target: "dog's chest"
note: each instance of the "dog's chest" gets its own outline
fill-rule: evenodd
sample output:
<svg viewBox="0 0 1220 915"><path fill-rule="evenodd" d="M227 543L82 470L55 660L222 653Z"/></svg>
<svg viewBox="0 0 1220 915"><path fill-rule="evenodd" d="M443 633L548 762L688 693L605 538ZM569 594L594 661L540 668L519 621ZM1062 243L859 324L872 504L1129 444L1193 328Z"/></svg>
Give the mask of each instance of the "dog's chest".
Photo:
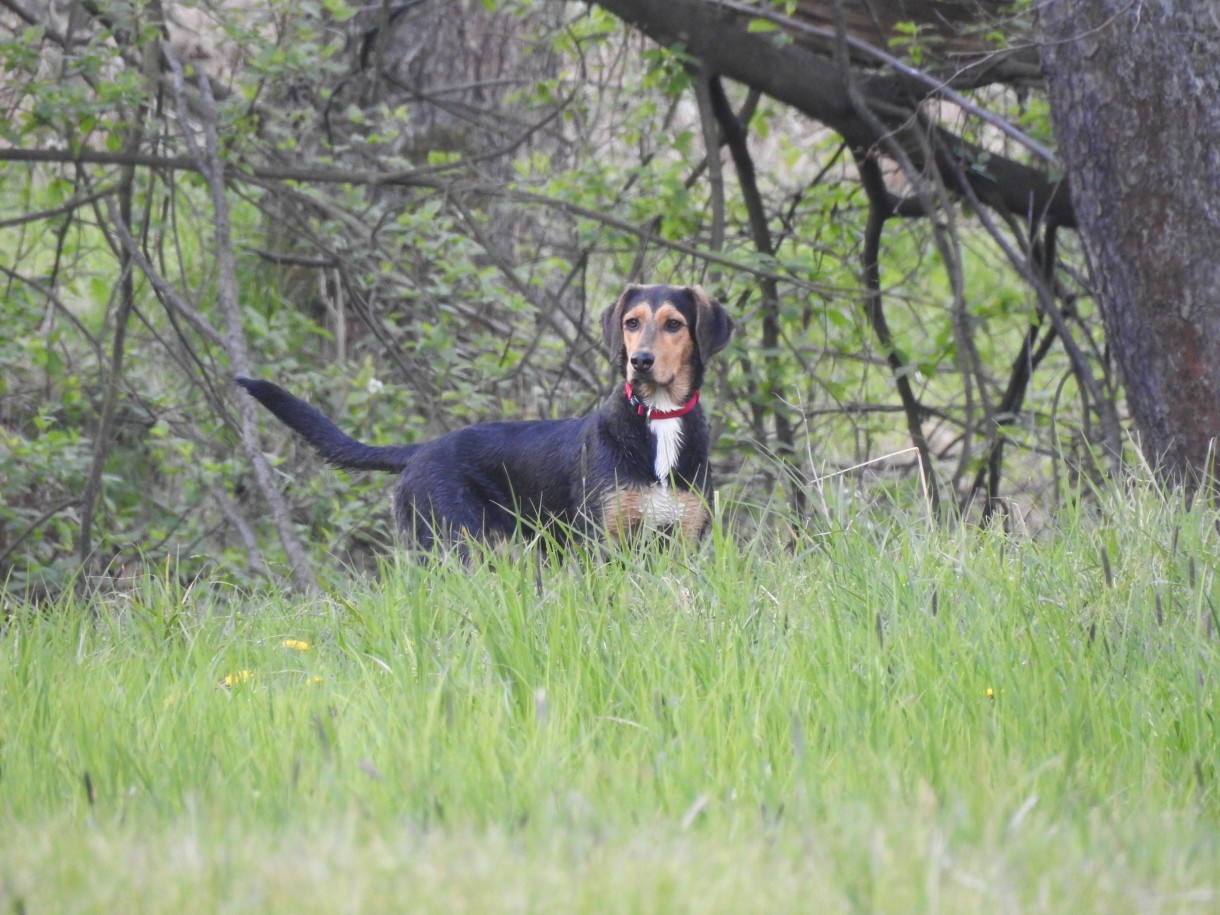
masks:
<svg viewBox="0 0 1220 915"><path fill-rule="evenodd" d="M650 421L649 427L655 441L655 451L654 468L656 477L664 487L668 482L672 473L678 462L683 440L682 422L680 418L670 418Z"/></svg>
<svg viewBox="0 0 1220 915"><path fill-rule="evenodd" d="M606 493L603 502L603 521L608 537L618 539L640 528L653 529L676 529L687 535L696 536L703 530L707 519L706 506L699 492L656 483L643 486L629 486Z"/></svg>
<svg viewBox="0 0 1220 915"><path fill-rule="evenodd" d="M663 528L678 524L683 520L689 508L688 500L677 495L673 489L664 483L651 486L641 493L641 513L643 522L655 528Z"/></svg>
<svg viewBox="0 0 1220 915"><path fill-rule="evenodd" d="M687 535L698 536L706 522L707 512L700 492L685 488L689 481L676 484L675 477L683 458L684 428L682 417L649 419L646 433L651 436L653 481L647 483L639 479L620 488L616 487L605 494L603 505L603 519L608 537L617 539L638 528L676 529ZM662 411L675 409L671 404L654 403L653 410Z"/></svg>

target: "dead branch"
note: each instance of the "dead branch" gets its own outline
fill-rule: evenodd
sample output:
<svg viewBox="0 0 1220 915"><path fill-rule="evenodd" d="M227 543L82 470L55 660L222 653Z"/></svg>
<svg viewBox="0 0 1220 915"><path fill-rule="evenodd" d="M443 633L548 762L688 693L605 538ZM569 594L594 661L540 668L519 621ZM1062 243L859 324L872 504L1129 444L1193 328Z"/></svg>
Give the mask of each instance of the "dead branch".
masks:
<svg viewBox="0 0 1220 915"><path fill-rule="evenodd" d="M184 138L198 158L199 171L205 176L211 192L214 240L217 262L217 300L226 325L223 343L232 370L239 375L249 375L247 347L237 290L236 268L232 245L224 163L220 157L219 126L209 78L201 69L197 74L196 83L200 93L204 144L201 151L192 138L189 123L185 118L185 77L172 49L165 43L162 50L173 71L175 95L178 104ZM241 443L253 469L256 483L267 504L288 560L295 586L308 593L316 593L319 589L306 552L295 532L286 504L275 483L270 466L258 443L258 421L253 400L242 396L238 401L241 418Z"/></svg>

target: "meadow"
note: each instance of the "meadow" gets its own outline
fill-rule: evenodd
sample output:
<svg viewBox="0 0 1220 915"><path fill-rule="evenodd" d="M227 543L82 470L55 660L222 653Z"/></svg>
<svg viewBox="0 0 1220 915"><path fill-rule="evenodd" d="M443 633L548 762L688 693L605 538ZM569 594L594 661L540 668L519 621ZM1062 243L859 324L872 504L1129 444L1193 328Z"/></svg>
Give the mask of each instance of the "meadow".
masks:
<svg viewBox="0 0 1220 915"><path fill-rule="evenodd" d="M639 545L607 559L548 562L503 550L468 567L387 559L378 576L337 576L319 599L239 589L220 581L180 582L171 567L148 573L121 591L36 606L7 593L0 642L0 912L659 912L1213 912L1220 909L1220 724L1216 513L1137 485L1077 502L1037 529L1014 532L931 522L917 513L872 513L845 503L791 543L742 539L721 529L696 551Z"/></svg>

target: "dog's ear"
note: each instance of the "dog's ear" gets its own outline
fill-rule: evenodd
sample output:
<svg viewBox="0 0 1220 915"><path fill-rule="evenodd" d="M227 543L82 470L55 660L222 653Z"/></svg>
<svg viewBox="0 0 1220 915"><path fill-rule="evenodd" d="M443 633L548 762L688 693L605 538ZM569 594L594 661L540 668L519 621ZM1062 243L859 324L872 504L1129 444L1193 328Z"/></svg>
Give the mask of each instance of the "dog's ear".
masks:
<svg viewBox="0 0 1220 915"><path fill-rule="evenodd" d="M704 362L727 345L735 329L735 323L719 302L711 298L701 286L687 287L695 302L696 308L696 318L695 337L700 359Z"/></svg>
<svg viewBox="0 0 1220 915"><path fill-rule="evenodd" d="M622 331L622 316L628 299L633 292L637 291L640 287L636 285L629 285L620 296L616 303L605 310L601 317L604 342L611 361L617 371L625 371L625 356Z"/></svg>

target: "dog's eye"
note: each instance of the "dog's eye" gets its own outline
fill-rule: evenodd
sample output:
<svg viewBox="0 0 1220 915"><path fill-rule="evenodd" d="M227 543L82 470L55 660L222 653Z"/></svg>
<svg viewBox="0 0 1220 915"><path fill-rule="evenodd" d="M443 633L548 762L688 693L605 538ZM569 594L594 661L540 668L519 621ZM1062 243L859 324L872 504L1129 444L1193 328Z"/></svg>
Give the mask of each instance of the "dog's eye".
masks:
<svg viewBox="0 0 1220 915"><path fill-rule="evenodd" d="M665 322L664 329L667 331L672 333L681 330L685 326L683 322L677 319L671 318Z"/></svg>
<svg viewBox="0 0 1220 915"><path fill-rule="evenodd" d="M625 320L624 323L624 327L629 330L636 330L640 325L639 319L633 317Z"/></svg>

